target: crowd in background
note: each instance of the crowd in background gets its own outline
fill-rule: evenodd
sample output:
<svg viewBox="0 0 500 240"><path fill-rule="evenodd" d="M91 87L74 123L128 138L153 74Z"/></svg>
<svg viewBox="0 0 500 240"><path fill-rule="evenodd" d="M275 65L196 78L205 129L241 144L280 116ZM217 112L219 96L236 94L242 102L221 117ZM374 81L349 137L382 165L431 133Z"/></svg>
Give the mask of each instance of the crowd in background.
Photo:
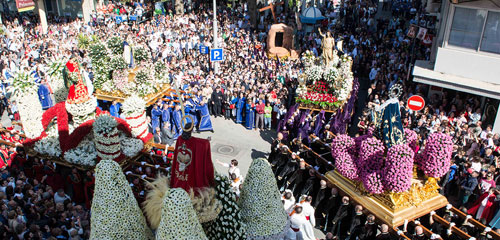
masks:
<svg viewBox="0 0 500 240"><path fill-rule="evenodd" d="M151 50L153 61L160 61L169 66L171 82L180 81L184 89L196 96L207 105L207 110L212 117L223 117L244 125L248 129L274 129L294 102L297 79L302 72L301 60L283 60L267 58L265 39L273 18L270 13L262 14L256 30L252 30L246 4L233 8L219 7L217 16L220 28L219 42L226 54L217 74L207 55L199 53L199 45L212 47L212 7L202 1L194 1L195 7L188 8L185 15L175 15L174 6L169 5L148 20L145 13L154 7L139 3L109 5L92 13L92 22L86 24L81 20L49 16L48 34L42 34L37 18L3 15L4 28L0 54L1 78L3 82L21 70L31 71L44 85L49 62L76 54L82 64L85 77L93 81L92 65L86 53L77 48L78 33L95 34L104 40L117 35L135 45L143 45ZM387 99L390 88L396 84L403 85L401 112L404 126L417 131L422 146L428 133L445 132L452 135L455 143L452 166L449 173L441 180L442 192L452 202L472 216L496 228L497 198L499 135L481 123L486 117L479 98L462 93L450 92L431 95L423 112L413 112L406 108L403 101L413 94L428 96L429 87L411 82L410 63L416 59L430 59L430 46L406 36L410 23L427 27L432 34L434 30L435 18L425 15L423 1L393 1L383 6L392 11L389 17L377 17L378 5L372 1L342 1L337 7L330 0L321 10L328 19L320 23L324 29L331 30L337 41L343 40L343 51L353 57L353 72L360 81L368 81L367 99L359 98L358 106L369 106L365 109L358 107L351 129L359 129L355 134L362 134L371 127L371 111ZM3 239L74 239L87 238L89 229L89 211L93 181L92 171L83 172L53 164L47 160L27 157L22 150L2 145L1 150L5 148L12 166L3 170L0 191L1 204L0 233ZM357 239L397 239L397 234L390 234L387 225L376 226L376 219L346 197L340 196L337 189L318 177L317 172L324 173L332 168L306 151L294 154L285 151L282 164L274 163L274 169L286 208L290 214L296 201L303 200L302 211L308 214L312 225L327 233L326 239ZM321 39L319 34L296 31L295 44L301 51L310 50L317 56L321 55ZM2 84L1 111L7 110L11 120L19 120L15 102L10 100L6 90L6 84ZM150 120L171 131L174 123L171 111L168 116L153 114L154 106L149 111ZM242 181L236 160L227 165L234 190L238 194ZM422 222L446 239L453 239L445 229L423 217ZM154 178L156 174L152 167L133 167L132 174ZM296 28L293 11L278 11L278 18ZM422 228L409 226L407 233L414 239L429 239L422 232ZM130 178L137 198L144 197L144 189L138 178ZM301 144L291 138L286 140L292 152L298 152ZM334 134L321 128L320 140L330 142ZM459 225L473 235L481 238L483 232L476 232L465 223ZM322 145L312 141L309 146L319 152L327 153ZM163 139L160 135L157 142L172 145L174 137ZM459 224L452 213L444 212L440 215ZM161 102L157 107L164 110L175 106ZM8 136L10 130L1 138L8 142L17 137ZM118 24L116 20L119 15L128 22ZM279 146L274 145L272 154L278 154ZM130 16L138 16L138 20L132 21ZM106 103L100 107L111 110ZM156 133L156 128L150 128L151 133ZM316 210L311 216L310 209Z"/></svg>

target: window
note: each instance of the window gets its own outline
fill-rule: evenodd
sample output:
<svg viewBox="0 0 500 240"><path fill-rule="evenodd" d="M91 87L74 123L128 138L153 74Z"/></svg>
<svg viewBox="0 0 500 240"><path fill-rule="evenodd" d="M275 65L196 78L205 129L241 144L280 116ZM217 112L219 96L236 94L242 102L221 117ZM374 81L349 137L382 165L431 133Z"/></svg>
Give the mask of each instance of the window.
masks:
<svg viewBox="0 0 500 240"><path fill-rule="evenodd" d="M481 46L480 50L482 51L496 53L500 53L500 12L493 12L489 11L488 15L484 30L483 37L481 42Z"/></svg>
<svg viewBox="0 0 500 240"><path fill-rule="evenodd" d="M472 49L478 49L482 31L487 11L474 9L456 7L455 10L448 42L449 45Z"/></svg>

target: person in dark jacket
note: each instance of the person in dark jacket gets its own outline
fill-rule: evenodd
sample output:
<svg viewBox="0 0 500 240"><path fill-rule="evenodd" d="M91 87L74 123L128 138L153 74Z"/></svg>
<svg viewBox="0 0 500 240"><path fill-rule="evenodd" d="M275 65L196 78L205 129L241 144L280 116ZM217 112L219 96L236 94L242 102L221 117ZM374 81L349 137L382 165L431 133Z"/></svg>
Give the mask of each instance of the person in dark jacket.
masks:
<svg viewBox="0 0 500 240"><path fill-rule="evenodd" d="M473 193L478 184L478 182L477 178L480 174L476 171L473 171L466 179L462 181L460 188L460 203L462 206L466 204L468 202L469 198Z"/></svg>

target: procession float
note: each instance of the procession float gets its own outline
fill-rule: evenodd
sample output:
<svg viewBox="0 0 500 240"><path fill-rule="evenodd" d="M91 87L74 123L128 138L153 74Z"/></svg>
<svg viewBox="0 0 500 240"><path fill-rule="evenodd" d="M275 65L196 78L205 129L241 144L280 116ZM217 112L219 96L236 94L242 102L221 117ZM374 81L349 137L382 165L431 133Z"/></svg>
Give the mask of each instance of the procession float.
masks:
<svg viewBox="0 0 500 240"><path fill-rule="evenodd" d="M146 103L140 96L132 95L126 98L123 103L123 119L114 117L97 107L97 101L88 91L78 70L79 65L75 62L69 61L65 66L70 74L76 74L76 81L69 87L66 99L43 111L36 92L37 86L28 74L19 74L13 81L11 90L15 99L19 101L20 106L30 110L20 112L26 138L23 148L30 154L65 166L83 169L93 169L95 173L95 185L91 207L91 239L208 239L213 240L228 239L279 239L287 229L287 215L282 207L278 188L269 163L264 159L255 159L250 168L239 199L237 198L227 177L216 174L212 162L209 140L191 137L192 123L187 123L173 150L173 156L168 168L162 168L164 175L159 174L154 180L139 176L148 185L143 194L133 191L133 184L127 180L132 174L128 164L136 162L136 157L150 154L144 149L152 137L147 128L145 112ZM145 200L140 202L136 198L137 193L145 195ZM190 116L183 113L183 122ZM158 165L149 165L159 169Z"/></svg>
<svg viewBox="0 0 500 240"><path fill-rule="evenodd" d="M140 44L133 44L131 40L125 40L118 36L111 37L105 41L98 41L97 37L92 35L88 36L82 34L78 36L78 46L81 51L85 51L90 58L90 63L93 69L94 79L92 83L95 97L100 100L122 102L129 96L135 95L140 97L145 101L147 106L152 104L172 90L169 84L169 80L166 75L169 73L168 66L160 61L153 63L149 48ZM63 101L67 94L67 81L75 80L76 75L68 72L65 65L68 59L60 59L51 63L49 67L49 82L53 89L56 101L57 102Z"/></svg>
<svg viewBox="0 0 500 240"><path fill-rule="evenodd" d="M376 127L370 130L368 134L356 137L340 134L335 137L331 145L331 153L334 160L335 170L328 172L326 178L353 199L390 226L395 227L403 224L405 220L412 220L427 214L448 204L447 199L439 193L438 179L442 177L449 171L453 142L449 135L442 133L432 133L427 137L424 149L417 149L417 135L414 131L402 127L399 102L396 94L392 94L392 98L376 109L375 115ZM395 85L391 92L399 92L400 86Z"/></svg>

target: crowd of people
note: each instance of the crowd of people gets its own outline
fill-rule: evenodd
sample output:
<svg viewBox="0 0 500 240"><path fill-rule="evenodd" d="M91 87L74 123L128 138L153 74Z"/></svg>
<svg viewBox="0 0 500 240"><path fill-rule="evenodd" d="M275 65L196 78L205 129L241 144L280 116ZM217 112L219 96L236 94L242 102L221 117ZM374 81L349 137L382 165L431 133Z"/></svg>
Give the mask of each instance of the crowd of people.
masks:
<svg viewBox="0 0 500 240"><path fill-rule="evenodd" d="M90 24L81 20L49 16L48 34L42 34L37 18L2 15L4 33L1 44L0 63L2 86L0 109L3 114L6 109L11 120L19 120L15 102L10 100L6 88L6 81L20 71L32 72L42 87L50 91L40 91L41 97L53 97L46 80L49 63L75 54L84 67L83 74L91 83L93 79L92 63L86 53L77 47L77 37L79 33L94 34L103 39L118 36L149 48L154 62L159 61L169 66L169 80L181 82L182 90L191 93L185 99L185 113L191 115L198 131L213 131L209 117L223 117L252 130L275 129L293 104L298 77L302 72L302 63L297 59L273 59L266 56L266 31L272 22L272 16L268 14L259 19L258 28L252 30L246 4L230 8L223 6L218 7L219 43L226 53L217 73L207 55L200 53L199 45L212 47L212 6L202 1L193 1L194 7L182 15L176 15L174 6L168 5L153 18L146 20L143 14L154 7L139 3L109 5L94 12ZM416 59L430 59L430 46L406 36L410 23L427 27L430 34L434 32L435 18L425 15L423 1L393 2L391 8L384 3L385 10L392 9L390 19L377 18L378 7L375 1L343 1L337 6L330 1L320 8L328 19L321 23L322 27L332 31L338 41L343 40L343 52L353 57L353 71L358 79L369 81L368 98L358 100L358 106L369 106L365 109L359 108L351 128L359 130L357 134L362 134L372 127L371 111L388 99L389 89L397 83L403 86L402 101L415 94L427 96L428 86L413 84L411 78L409 64ZM7 168L3 168L0 192L1 205L0 230L3 239L87 239L89 232L89 212L93 183L92 171L83 172L57 165L48 160L28 157L22 149L14 146L1 145L0 149ZM412 112L401 103L403 125L418 132L421 147L428 133L444 132L454 137L453 164L448 174L441 180L442 192L455 206L493 228L500 228L497 208L500 191L496 186L500 175L498 161L500 150L499 134L491 132L491 126L482 126L484 116L479 98L462 93L443 92L427 99L428 106L421 112ZM290 148L274 144L270 159L280 190L283 194L284 208L294 221L304 225L292 226L292 230L305 228L301 233L315 239L310 230L315 227L326 233L326 239L398 239L397 233L391 232L387 225L377 225L373 215L366 215L361 205L356 205L346 196L340 196L338 190L319 177L334 166L307 151L300 151L302 142L295 139L297 134L290 136L277 135L279 140ZM180 119L181 106L173 101L159 101L148 110L151 131L155 142L171 146L182 131ZM154 178L157 164L167 165L167 151L149 166L135 166L128 175L138 199L144 198L144 188L139 178ZM296 31L295 42L301 51L309 50L317 56L321 55L321 37L315 32ZM237 159L228 164L220 163L228 167L233 189L238 195L243 178L239 172ZM443 210L440 214L479 239L486 234L477 231L448 211ZM447 230L427 217L419 220L444 239L454 239ZM305 134L301 136L314 151L328 157L326 147ZM324 125L319 129L314 129L320 140L328 144L334 136L329 125ZM411 225L403 230L414 239L429 239L420 227ZM296 28L294 12L277 10L279 19ZM120 104L100 102L100 106L115 116L120 117ZM11 134L10 130L2 132L2 140L22 144L21 134ZM116 17L128 15L118 23ZM139 22L130 16L138 16Z"/></svg>

